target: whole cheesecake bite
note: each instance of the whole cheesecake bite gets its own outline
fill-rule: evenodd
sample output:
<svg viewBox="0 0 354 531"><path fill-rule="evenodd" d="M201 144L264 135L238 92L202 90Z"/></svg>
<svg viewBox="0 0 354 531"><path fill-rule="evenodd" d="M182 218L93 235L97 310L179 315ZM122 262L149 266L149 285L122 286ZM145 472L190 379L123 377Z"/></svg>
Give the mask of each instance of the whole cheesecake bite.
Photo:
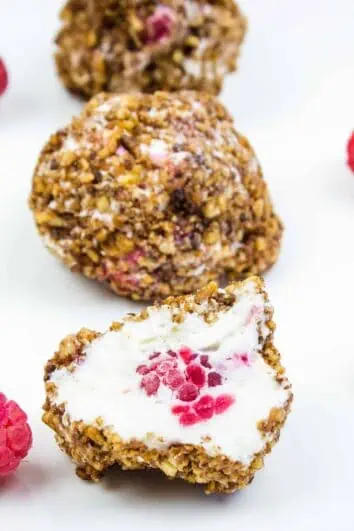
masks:
<svg viewBox="0 0 354 531"><path fill-rule="evenodd" d="M274 263L278 255L283 227L273 208L259 163L247 139L235 131L232 119L224 107L210 94L186 91L178 93L158 92L154 94L121 95L101 94L88 103L81 115L51 137L41 153L34 175L30 203L39 232L46 246L50 249L73 270L105 283L117 293L135 299L154 299L191 292L224 275L237 279L263 272Z"/></svg>
<svg viewBox="0 0 354 531"><path fill-rule="evenodd" d="M236 62L246 29L246 22L234 0L218 0L210 2L203 0L166 0L162 3L152 1L132 0L69 0L63 9L61 16L63 24L56 38L56 62L59 75L65 86L71 91L87 98L101 91L124 92L193 89L218 92L222 85L224 76L236 69Z"/></svg>
<svg viewBox="0 0 354 531"><path fill-rule="evenodd" d="M159 469L170 478L181 478L189 482L202 484L207 492L232 492L249 484L257 470L263 467L263 459L277 441L290 408L292 393L277 351L273 345L273 331L272 310L260 279L253 277L241 283L233 283L223 291L212 283L193 295L167 299L164 303L147 308L141 314L127 317L120 323L115 323L103 334L85 329L63 340L58 351L45 367L46 395L43 420L55 431L58 444L73 460L81 477L96 480L111 466L118 465L124 469Z"/></svg>

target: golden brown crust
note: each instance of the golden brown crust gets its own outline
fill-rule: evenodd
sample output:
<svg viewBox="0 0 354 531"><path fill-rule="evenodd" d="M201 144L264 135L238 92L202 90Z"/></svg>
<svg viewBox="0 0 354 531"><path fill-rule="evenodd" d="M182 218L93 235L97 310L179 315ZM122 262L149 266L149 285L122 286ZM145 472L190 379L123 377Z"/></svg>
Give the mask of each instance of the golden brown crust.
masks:
<svg viewBox="0 0 354 531"><path fill-rule="evenodd" d="M59 75L63 83L70 91L87 99L101 91L121 92L166 90L171 91L185 89L203 90L217 93L221 88L224 75L236 69L236 62L246 29L246 20L233 0L217 0L210 2L203 0L164 0L163 4L146 1L125 1L69 0L63 9L61 15L63 25L56 39L57 48L55 57ZM169 33L164 39L151 41L146 38L149 21L161 8L170 10L171 22Z"/></svg>
<svg viewBox="0 0 354 531"><path fill-rule="evenodd" d="M113 96L102 94L93 99L70 125L52 136L42 152L34 174L30 203L39 231L45 242L71 269L108 284L116 293L136 299L154 299L191 292L224 275L236 279L263 272L277 260L282 232L282 224L274 212L265 181L253 150L246 138L235 131L230 114L212 95L188 92Z"/></svg>
<svg viewBox="0 0 354 531"><path fill-rule="evenodd" d="M181 478L189 482L202 484L207 494L220 492L231 493L248 485L252 480L256 471L263 467L263 460L278 440L290 409L293 396L278 353L273 344L274 325L271 306L266 308L268 320L264 323L271 332L267 337L262 354L264 359L276 372L276 379L288 392L288 399L283 408L273 408L266 419L259 422L258 428L267 439L264 450L255 454L249 466L235 462L223 455L209 456L202 447L189 444L174 444L163 450L149 449L140 441L125 442L98 418L93 425L87 425L81 421L72 423L65 413L65 406L53 404L56 393L55 384L50 381L50 375L56 369L65 366L75 369L75 359L81 355L84 347L100 334L83 328L76 336L69 336L61 342L58 351L46 366L45 376L47 397L44 406L43 420L56 434L56 439L61 449L67 453L77 465L77 473L80 477L97 481L107 469L114 465L118 465L124 469L159 469L170 479ZM217 311L224 311L235 302L234 291L238 284L231 284L225 293L217 292L215 285L207 286L194 296L171 298L165 302L176 314L197 311L207 320ZM126 320L143 320L147 318L146 309L139 314ZM253 278L258 290L266 296L261 279ZM124 322L112 324L111 329L116 330L124 326ZM208 302L208 309L200 306L202 302Z"/></svg>

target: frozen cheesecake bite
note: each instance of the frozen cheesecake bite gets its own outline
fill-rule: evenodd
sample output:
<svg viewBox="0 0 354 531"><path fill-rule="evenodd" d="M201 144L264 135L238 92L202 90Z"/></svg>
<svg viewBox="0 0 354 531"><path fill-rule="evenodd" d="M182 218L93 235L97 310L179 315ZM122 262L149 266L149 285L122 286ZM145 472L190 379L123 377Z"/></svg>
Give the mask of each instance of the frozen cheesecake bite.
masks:
<svg viewBox="0 0 354 531"><path fill-rule="evenodd" d="M241 283L234 283L224 290L219 289L212 283L194 295L167 299L164 303L150 307L138 315L129 315L120 323L113 323L109 331L103 334L85 329L64 339L54 357L45 367L46 395L43 420L55 431L58 444L73 460L81 477L97 480L105 470L116 464L125 469L159 469L170 478L181 478L189 482L202 484L207 492L232 492L249 484L257 470L263 467L263 459L277 441L290 408L292 397L291 388L280 362L280 357L272 342L274 327L271 309L261 279L253 277Z"/></svg>

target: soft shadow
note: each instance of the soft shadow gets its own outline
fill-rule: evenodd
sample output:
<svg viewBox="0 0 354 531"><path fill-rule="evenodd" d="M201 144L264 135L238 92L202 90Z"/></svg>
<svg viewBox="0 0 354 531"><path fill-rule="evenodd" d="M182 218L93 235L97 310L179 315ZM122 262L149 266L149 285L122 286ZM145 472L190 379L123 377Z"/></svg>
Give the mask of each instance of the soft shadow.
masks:
<svg viewBox="0 0 354 531"><path fill-rule="evenodd" d="M147 500L152 503L172 503L177 504L181 501L191 503L204 501L209 504L223 504L233 501L238 497L238 493L233 495L217 494L207 496L204 492L202 485L196 485L190 484L180 479L170 480L160 472L153 470L131 471L123 471L118 467L112 467L105 477L102 483L103 488L108 491L116 491L121 494L124 493L132 496L136 499L146 502Z"/></svg>

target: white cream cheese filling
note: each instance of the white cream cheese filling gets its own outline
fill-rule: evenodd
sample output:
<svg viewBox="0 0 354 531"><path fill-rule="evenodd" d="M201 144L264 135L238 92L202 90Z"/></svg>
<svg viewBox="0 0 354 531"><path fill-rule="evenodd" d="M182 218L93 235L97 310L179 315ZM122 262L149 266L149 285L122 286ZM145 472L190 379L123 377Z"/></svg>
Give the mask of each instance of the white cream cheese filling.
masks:
<svg viewBox="0 0 354 531"><path fill-rule="evenodd" d="M253 281L249 282L236 289L237 302L226 311L221 311L216 321L209 325L198 313L186 314L183 323L173 323L171 309L166 306L149 308L149 318L139 322L127 320L121 330L107 332L89 345L85 350L86 358L72 373L65 368L52 372L51 379L57 386L56 405L65 403L65 411L71 421L83 421L87 424L93 424L98 417L126 442L136 439L143 442L150 448L162 449L176 443L200 445L211 455L221 454L248 465L254 454L262 450L266 442L257 427L259 421L267 418L272 407L283 407L290 394L275 378L274 370L265 363L260 353L265 337L259 338L259 330L263 334L268 333L268 328L264 326L265 318L264 310L266 303L263 296L256 291ZM141 386L142 376L135 371L139 365L151 363L148 357L157 352L164 354L169 350L177 351L182 347L187 347L197 354L207 354L212 368L223 376L223 384L215 387L206 386L200 389L200 396L207 395L215 398L221 394L234 396L235 402L224 412L190 426L181 425L177 416L172 413L171 407L181 403L173 390L161 383L157 393L149 396ZM249 364L236 364L226 358L247 353ZM179 360L179 369L183 370L187 367Z"/></svg>

